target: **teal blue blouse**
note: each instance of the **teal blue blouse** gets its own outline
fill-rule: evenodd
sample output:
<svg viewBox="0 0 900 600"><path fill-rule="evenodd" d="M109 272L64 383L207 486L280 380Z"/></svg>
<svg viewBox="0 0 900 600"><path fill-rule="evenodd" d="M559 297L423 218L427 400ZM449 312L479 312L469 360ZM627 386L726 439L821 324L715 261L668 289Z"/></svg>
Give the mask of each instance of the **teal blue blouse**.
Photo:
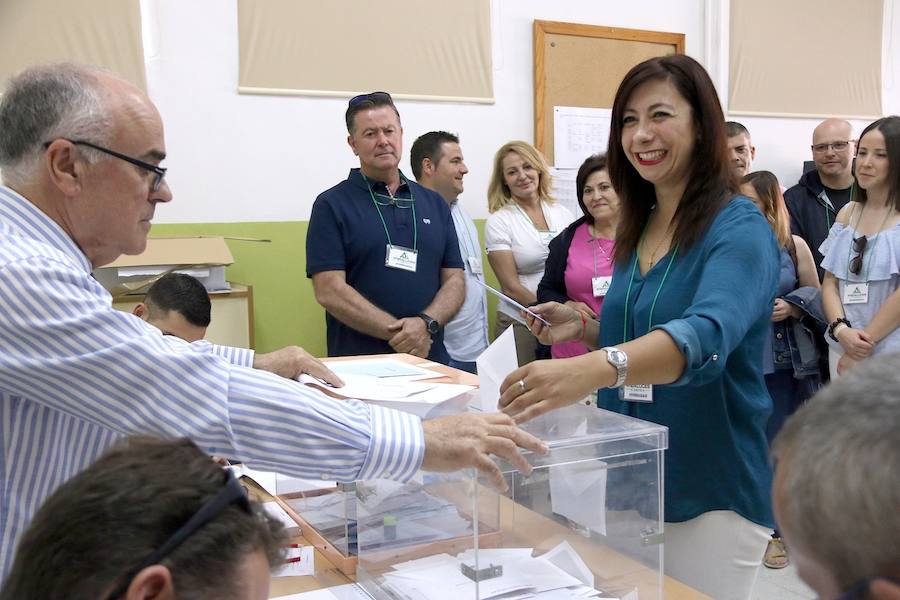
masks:
<svg viewBox="0 0 900 600"><path fill-rule="evenodd" d="M765 429L772 406L762 373L762 350L770 320L779 270L779 253L772 229L758 209L745 197L735 197L722 209L705 234L690 250L679 249L663 282L673 252L660 259L644 276L634 267L635 255L626 263L617 264L601 316L600 347L619 344L660 328L669 334L687 359L683 375L673 384L653 386L653 403L620 400L619 390L605 389L599 391L598 406L669 427L669 447L665 455L665 521L682 522L712 510L731 510L760 525L774 527L770 496L772 474Z"/></svg>

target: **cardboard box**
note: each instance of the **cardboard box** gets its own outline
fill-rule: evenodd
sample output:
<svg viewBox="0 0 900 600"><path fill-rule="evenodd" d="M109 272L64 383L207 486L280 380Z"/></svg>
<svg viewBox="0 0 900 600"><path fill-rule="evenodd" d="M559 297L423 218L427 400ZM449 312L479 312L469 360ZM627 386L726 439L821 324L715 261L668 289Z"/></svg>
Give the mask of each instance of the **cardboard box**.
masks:
<svg viewBox="0 0 900 600"><path fill-rule="evenodd" d="M161 237L149 238L145 251L138 255L123 255L112 263L94 271L96 279L115 296L130 293L144 293L149 286L163 275L170 272L186 273L199 279L210 292L226 290L231 289L225 277L225 268L235 261L223 237Z"/></svg>

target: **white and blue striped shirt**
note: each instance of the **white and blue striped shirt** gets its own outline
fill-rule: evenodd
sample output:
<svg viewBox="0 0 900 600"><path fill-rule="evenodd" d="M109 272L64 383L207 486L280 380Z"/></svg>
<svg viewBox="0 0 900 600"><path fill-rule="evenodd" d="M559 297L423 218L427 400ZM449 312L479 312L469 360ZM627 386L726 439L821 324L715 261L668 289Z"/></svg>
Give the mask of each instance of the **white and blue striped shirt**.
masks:
<svg viewBox="0 0 900 600"><path fill-rule="evenodd" d="M135 316L112 309L110 295L91 275L91 264L63 229L22 196L0 185L0 521L0 580L10 569L15 543L42 502L57 486L86 467L122 435L142 433L166 437L187 436L210 453L243 460L255 468L298 476L347 481L380 477L407 480L420 467L424 454L424 437L420 420L411 415L354 401L338 402L302 384L251 368L253 352L201 343L189 344L164 335Z"/></svg>

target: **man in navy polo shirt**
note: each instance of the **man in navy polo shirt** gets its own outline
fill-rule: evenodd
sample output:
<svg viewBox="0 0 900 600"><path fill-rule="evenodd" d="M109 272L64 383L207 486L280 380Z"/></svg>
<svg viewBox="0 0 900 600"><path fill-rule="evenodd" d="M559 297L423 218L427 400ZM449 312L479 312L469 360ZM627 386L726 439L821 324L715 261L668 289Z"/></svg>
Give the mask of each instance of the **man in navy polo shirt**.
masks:
<svg viewBox="0 0 900 600"><path fill-rule="evenodd" d="M347 179L319 195L313 206L307 238L307 276L311 278L317 300L326 310L328 356L405 352L445 363L450 361L443 343L443 326L456 313L464 300L465 288L463 265L449 208L440 195L409 180L398 170L402 151L402 131L399 114L389 94L378 92L352 97L346 112L348 143L360 160L360 169L351 169Z"/></svg>

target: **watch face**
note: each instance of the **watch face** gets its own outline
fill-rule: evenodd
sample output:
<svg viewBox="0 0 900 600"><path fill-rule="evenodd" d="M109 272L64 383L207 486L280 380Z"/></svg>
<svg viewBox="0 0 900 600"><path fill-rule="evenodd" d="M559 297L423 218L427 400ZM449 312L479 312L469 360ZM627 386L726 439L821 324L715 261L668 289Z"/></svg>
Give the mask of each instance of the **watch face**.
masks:
<svg viewBox="0 0 900 600"><path fill-rule="evenodd" d="M627 359L623 351L617 350L612 350L608 352L609 359L616 365L619 366L624 365Z"/></svg>
<svg viewBox="0 0 900 600"><path fill-rule="evenodd" d="M439 328L437 321L433 320L432 320L427 323L427 330L432 334L434 334L438 332Z"/></svg>

